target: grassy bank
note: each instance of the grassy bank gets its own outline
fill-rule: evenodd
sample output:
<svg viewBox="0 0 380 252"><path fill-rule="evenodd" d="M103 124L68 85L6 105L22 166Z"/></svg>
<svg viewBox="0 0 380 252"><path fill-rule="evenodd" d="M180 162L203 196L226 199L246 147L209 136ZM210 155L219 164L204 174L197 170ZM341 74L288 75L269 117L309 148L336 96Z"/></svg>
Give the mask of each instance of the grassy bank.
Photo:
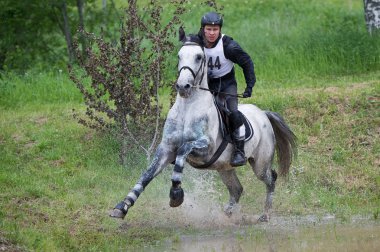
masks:
<svg viewBox="0 0 380 252"><path fill-rule="evenodd" d="M258 79L264 87L274 88L278 85L309 85L310 81L305 81L305 76L312 80L324 76L334 78L338 76L342 76L367 73L379 69L380 65L380 36L369 36L364 22L363 5L361 1L342 0L328 1L302 1L296 0L250 1L226 0L219 0L218 4L224 6L222 13L224 17L224 25L221 32L232 37L250 54L254 61ZM183 17L186 33L197 33L200 25L200 17L206 12L212 10L201 5L202 0L190 1L186 8L190 11ZM244 79L239 71L241 83Z"/></svg>

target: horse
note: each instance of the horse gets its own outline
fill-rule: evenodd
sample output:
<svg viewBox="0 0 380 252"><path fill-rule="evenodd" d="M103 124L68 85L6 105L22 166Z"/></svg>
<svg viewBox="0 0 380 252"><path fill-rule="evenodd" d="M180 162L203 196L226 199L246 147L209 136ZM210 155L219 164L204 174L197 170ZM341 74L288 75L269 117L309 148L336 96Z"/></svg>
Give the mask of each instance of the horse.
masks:
<svg viewBox="0 0 380 252"><path fill-rule="evenodd" d="M215 96L208 91L206 58L203 48L200 44L192 41L183 30L179 32L182 46L178 53L178 77L176 83L177 96L175 102L169 111L165 122L161 141L148 168L127 195L124 200L117 204L110 213L111 217L124 219L129 210L150 182L168 165L174 164L172 176L172 185L170 191L170 207L177 207L182 204L184 197L184 192L181 186L183 168L186 162L192 167L200 169L209 169L217 171L229 192L229 200L223 210L229 217L238 203L243 191L242 186L235 171L236 167L232 167L229 162L234 146L229 142L217 159L209 165L210 161L223 141L223 138L218 119L219 113L215 103ZM271 166L276 152L280 175L287 176L293 158L296 153L296 136L278 113L262 110L252 104L239 104L238 108L249 122L255 135L245 143L245 151L248 162L257 178L266 185L266 197L264 209L264 213L260 216L258 221L269 222L277 173Z"/></svg>

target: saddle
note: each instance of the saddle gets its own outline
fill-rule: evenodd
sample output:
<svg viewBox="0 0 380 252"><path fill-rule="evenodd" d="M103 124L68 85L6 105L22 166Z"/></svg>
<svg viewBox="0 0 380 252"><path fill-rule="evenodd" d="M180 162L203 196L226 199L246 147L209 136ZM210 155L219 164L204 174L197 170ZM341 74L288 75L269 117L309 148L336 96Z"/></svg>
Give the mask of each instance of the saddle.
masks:
<svg viewBox="0 0 380 252"><path fill-rule="evenodd" d="M219 126L223 139L227 139L228 143L233 143L231 135L232 133L230 129L228 116L230 112L229 111L225 106L224 104L221 104L217 102L214 97L214 103L217 109L218 114ZM244 140L245 142L249 140L253 137L254 133L254 131L251 124L248 119L247 119L243 113L241 113L243 121L243 123L245 127L245 136Z"/></svg>
<svg viewBox="0 0 380 252"><path fill-rule="evenodd" d="M198 168L206 168L210 166L218 159L225 149L229 143L233 144L232 136L231 138L232 133L230 130L228 116L230 112L229 111L225 106L224 104L221 104L217 102L215 98L214 99L214 103L216 107L218 115L219 127L219 129L221 132L223 139L220 145L217 150L209 161L202 165L196 166L193 167ZM245 127L245 136L244 140L245 142L249 140L253 137L254 133L254 131L251 124L248 119L247 119L243 113L240 113L243 115L242 120L243 118L243 123Z"/></svg>

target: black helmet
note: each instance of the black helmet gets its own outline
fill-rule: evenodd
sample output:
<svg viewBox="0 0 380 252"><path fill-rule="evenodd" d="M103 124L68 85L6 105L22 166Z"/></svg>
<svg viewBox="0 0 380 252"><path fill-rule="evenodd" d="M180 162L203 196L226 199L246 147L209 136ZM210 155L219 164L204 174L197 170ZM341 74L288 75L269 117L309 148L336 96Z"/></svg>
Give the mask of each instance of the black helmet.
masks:
<svg viewBox="0 0 380 252"><path fill-rule="evenodd" d="M201 22L201 27L204 27L206 25L219 25L221 28L223 24L223 20L222 16L215 12L208 12L202 17Z"/></svg>

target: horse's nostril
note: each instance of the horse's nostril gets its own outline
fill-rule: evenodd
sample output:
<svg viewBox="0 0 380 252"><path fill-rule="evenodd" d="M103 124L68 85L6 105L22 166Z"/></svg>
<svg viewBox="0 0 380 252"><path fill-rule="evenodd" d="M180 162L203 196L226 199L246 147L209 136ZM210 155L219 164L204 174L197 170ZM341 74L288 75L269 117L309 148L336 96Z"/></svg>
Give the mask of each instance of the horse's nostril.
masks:
<svg viewBox="0 0 380 252"><path fill-rule="evenodd" d="M175 86L176 89L179 89L179 85L177 83Z"/></svg>
<svg viewBox="0 0 380 252"><path fill-rule="evenodd" d="M189 89L191 87L190 84L186 84L185 87L185 89Z"/></svg>

